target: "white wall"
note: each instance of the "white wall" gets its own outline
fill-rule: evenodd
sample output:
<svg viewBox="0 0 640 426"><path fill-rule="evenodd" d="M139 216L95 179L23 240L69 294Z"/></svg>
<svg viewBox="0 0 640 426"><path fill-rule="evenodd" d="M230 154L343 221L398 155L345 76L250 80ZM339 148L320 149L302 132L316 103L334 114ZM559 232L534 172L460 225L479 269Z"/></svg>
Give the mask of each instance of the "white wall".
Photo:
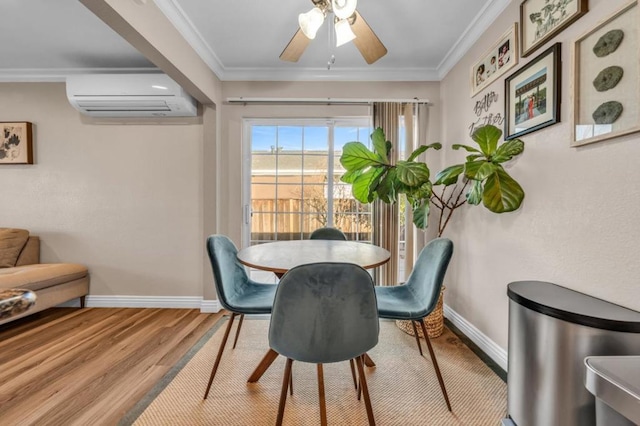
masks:
<svg viewBox="0 0 640 426"><path fill-rule="evenodd" d="M570 148L571 54L572 41L628 2L621 0L589 0L590 11L546 45L562 41L562 98L561 123L522 137L526 145L525 153L508 169L525 189L526 195L522 208L514 213L496 215L481 207L465 206L456 213L445 234L454 240L456 246L453 260L448 273L446 303L503 348L507 348L508 302L506 287L509 282L520 280L541 280L548 281L640 311L638 292L640 231L637 213L640 209L640 187L636 182L639 178L640 138L639 134L577 148ZM520 64L474 98L470 98L470 67L519 17L519 2L513 1L467 54L448 74L441 84L443 124L443 141L446 145L471 142L467 128L476 118L472 107L483 94L493 90L500 95L499 104L490 107L492 112L503 112L504 78L544 51L544 46L527 58L520 58ZM447 165L463 161L463 154L448 150L444 160Z"/></svg>
<svg viewBox="0 0 640 426"><path fill-rule="evenodd" d="M190 125L115 125L93 124L70 106L66 99L64 83L30 83L14 84L2 83L0 87L0 116L3 121L30 121L34 123L35 165L0 165L2 196L0 200L0 226L25 228L42 238L42 262L74 262L87 265L91 274L91 295L202 296L203 253L202 222L202 189L201 185L203 129L199 119L189 119Z"/></svg>

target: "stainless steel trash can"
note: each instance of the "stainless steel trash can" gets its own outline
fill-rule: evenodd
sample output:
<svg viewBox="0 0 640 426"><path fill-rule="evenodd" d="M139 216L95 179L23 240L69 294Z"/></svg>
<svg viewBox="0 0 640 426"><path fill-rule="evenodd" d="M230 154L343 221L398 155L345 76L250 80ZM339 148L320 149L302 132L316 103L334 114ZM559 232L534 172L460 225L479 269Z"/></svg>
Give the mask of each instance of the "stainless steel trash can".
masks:
<svg viewBox="0 0 640 426"><path fill-rule="evenodd" d="M605 356L603 357L587 357L584 362L586 367L585 386L596 398L596 426L631 426L640 424L640 356Z"/></svg>
<svg viewBox="0 0 640 426"><path fill-rule="evenodd" d="M517 426L595 426L595 399L584 386L585 369L584 358L588 356L621 355L640 355L640 313L599 299L546 282L534 281L521 281L508 284L509 308L508 379L508 415Z"/></svg>

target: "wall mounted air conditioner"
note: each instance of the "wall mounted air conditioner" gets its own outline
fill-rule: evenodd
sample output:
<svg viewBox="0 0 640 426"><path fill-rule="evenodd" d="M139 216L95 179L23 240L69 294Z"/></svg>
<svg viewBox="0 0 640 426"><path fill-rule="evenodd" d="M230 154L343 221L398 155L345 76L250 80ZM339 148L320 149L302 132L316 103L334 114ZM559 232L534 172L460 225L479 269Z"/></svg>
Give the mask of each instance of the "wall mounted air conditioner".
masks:
<svg viewBox="0 0 640 426"><path fill-rule="evenodd" d="M95 117L191 117L197 115L197 106L195 100L188 95L181 87L165 74L87 74L85 75L75 75L67 77L66 86L67 96L71 105L84 114Z"/></svg>

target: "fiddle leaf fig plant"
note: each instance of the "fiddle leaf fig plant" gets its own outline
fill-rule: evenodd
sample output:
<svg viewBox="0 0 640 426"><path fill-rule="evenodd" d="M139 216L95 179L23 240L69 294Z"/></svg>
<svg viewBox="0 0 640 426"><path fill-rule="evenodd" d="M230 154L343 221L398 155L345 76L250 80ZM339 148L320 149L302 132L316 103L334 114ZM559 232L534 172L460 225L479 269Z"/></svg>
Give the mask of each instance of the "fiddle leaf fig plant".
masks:
<svg viewBox="0 0 640 426"><path fill-rule="evenodd" d="M373 152L360 142L349 142L344 147L340 161L346 171L341 180L352 185L353 196L362 203L370 203L377 199L389 204L397 202L400 194L404 194L412 210L414 224L421 229L427 229L431 204L439 211L438 236L442 235L454 210L466 203L477 206L481 203L489 210L495 213L511 212L519 208L524 198L524 191L517 181L508 174L502 165L524 152L524 143L517 138L498 145L503 132L492 124L477 128L471 137L478 147L455 143L451 149L469 152L464 163L450 166L440 171L432 183L430 170L426 163L417 160L418 156L429 149L441 150L441 143L420 146L405 160L400 160L393 164L389 159L393 144L386 140L383 130L379 127L371 134ZM439 193L435 189L436 185L441 187Z"/></svg>

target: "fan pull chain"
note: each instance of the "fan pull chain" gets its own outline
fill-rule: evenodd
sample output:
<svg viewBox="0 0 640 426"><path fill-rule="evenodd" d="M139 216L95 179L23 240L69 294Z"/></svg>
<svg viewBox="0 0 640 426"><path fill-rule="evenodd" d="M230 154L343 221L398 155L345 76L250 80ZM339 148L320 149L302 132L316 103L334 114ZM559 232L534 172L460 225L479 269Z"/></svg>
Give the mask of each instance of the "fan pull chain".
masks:
<svg viewBox="0 0 640 426"><path fill-rule="evenodd" d="M331 28L329 25L328 32L328 51L330 55L330 57L327 63L327 70L331 70L332 65L334 65L336 60L334 52L335 41L333 40L334 38L335 28Z"/></svg>

